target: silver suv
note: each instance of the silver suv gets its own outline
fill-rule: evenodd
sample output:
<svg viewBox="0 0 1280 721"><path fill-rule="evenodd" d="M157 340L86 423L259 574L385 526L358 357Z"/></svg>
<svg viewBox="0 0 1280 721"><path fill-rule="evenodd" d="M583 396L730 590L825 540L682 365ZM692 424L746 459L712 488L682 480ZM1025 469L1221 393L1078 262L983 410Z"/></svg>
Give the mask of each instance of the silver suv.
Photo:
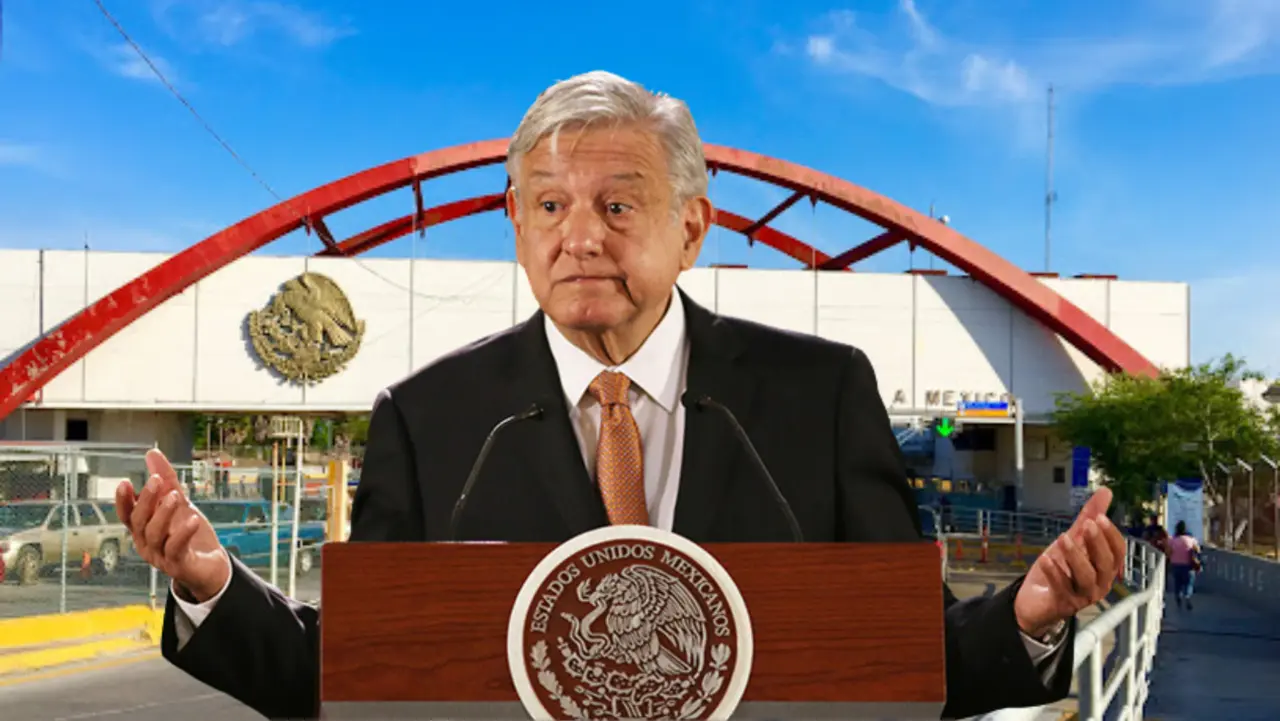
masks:
<svg viewBox="0 0 1280 721"><path fill-rule="evenodd" d="M64 537L66 539L68 565L79 568L86 553L98 569L107 574L114 573L119 566L121 554L131 550L131 540L126 528L117 518L113 503L85 500L70 501L66 508L67 528L63 528L63 503L56 501L22 501L0 502L0 554L5 568L23 584L35 583L43 569L61 564Z"/></svg>

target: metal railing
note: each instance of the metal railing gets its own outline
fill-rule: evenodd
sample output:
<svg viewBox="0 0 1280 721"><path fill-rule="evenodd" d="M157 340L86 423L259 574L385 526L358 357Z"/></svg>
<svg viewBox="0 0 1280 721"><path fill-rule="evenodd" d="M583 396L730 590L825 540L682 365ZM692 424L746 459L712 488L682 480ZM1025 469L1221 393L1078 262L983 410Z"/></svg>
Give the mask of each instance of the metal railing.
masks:
<svg viewBox="0 0 1280 721"><path fill-rule="evenodd" d="M1126 538L1127 556L1124 572L1124 587L1130 591L1127 595L1077 631L1073 650L1077 687L1078 721L1091 721L1140 719L1149 691L1150 678L1161 629L1166 574L1164 554L1149 544L1135 538ZM1030 721L1041 718L1048 707L1008 709L983 716L983 721ZM1112 640L1111 649L1107 648L1107 640Z"/></svg>
<svg viewBox="0 0 1280 721"><path fill-rule="evenodd" d="M1073 651L1079 721L1140 719L1148 694L1150 676L1161 627L1165 581L1165 555L1140 539L1126 538L1127 556L1122 581L1128 594L1077 631ZM966 542L1018 539L1032 547L1050 541L1069 529L1075 518L1053 513L1020 513L976 508L923 506L943 550L943 573L946 578L951 565L949 546ZM983 721L1030 721L1044 717L1049 707L1006 709L983 717ZM1249 586L1249 590L1264 582L1260 573L1220 560L1220 577L1234 579Z"/></svg>
<svg viewBox="0 0 1280 721"><path fill-rule="evenodd" d="M1066 531L1074 521L1074 517L1044 512L1015 512L982 508L922 506L934 514L936 526L943 534L954 537L980 537L984 534L992 538L1011 539L1018 535L1028 539L1051 539Z"/></svg>

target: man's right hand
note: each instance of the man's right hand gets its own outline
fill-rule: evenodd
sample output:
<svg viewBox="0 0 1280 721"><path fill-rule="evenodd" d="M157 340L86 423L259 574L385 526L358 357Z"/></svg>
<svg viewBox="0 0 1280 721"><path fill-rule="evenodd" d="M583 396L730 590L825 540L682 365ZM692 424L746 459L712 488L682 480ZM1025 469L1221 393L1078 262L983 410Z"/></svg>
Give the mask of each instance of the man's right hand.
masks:
<svg viewBox="0 0 1280 721"><path fill-rule="evenodd" d="M146 562L174 580L179 592L187 596L184 600L201 604L216 596L226 584L232 570L228 555L222 547L210 522L189 500L183 492L174 470L161 451L154 449L145 455L149 478L140 494L136 493L131 482L121 482L116 491L116 508L121 521L130 531L135 547Z"/></svg>

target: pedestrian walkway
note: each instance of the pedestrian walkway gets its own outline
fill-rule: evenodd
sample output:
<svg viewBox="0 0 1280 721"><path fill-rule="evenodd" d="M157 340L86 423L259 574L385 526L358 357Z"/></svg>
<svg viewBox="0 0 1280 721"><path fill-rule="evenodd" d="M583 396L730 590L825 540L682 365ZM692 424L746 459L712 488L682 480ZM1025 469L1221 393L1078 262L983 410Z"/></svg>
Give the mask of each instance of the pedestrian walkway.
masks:
<svg viewBox="0 0 1280 721"><path fill-rule="evenodd" d="M1206 592L1196 592L1193 610L1179 609L1168 595L1145 716L1159 721L1211 721L1217 719L1236 721L1274 721L1280 717L1280 617L1266 615L1232 599Z"/></svg>

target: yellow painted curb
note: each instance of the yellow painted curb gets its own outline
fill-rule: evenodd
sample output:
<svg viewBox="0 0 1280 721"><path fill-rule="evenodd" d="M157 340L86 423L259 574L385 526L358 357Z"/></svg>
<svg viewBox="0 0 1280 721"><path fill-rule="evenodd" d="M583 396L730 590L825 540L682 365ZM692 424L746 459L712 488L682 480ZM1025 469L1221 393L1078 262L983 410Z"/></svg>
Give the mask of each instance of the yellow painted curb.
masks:
<svg viewBox="0 0 1280 721"><path fill-rule="evenodd" d="M143 604L115 608L16 618L0 620L0 652L33 647L87 640L99 637L124 634L136 631L158 643L163 614L163 610L153 610Z"/></svg>
<svg viewBox="0 0 1280 721"><path fill-rule="evenodd" d="M157 645L149 639L125 637L94 641L46 649L0 655L0 676L14 673L35 671L68 664L96 659L103 656L116 655L152 649Z"/></svg>
<svg viewBox="0 0 1280 721"><path fill-rule="evenodd" d="M163 621L163 611L137 605L124 607L0 620L0 676L34 671L111 656L155 649L159 645Z"/></svg>

